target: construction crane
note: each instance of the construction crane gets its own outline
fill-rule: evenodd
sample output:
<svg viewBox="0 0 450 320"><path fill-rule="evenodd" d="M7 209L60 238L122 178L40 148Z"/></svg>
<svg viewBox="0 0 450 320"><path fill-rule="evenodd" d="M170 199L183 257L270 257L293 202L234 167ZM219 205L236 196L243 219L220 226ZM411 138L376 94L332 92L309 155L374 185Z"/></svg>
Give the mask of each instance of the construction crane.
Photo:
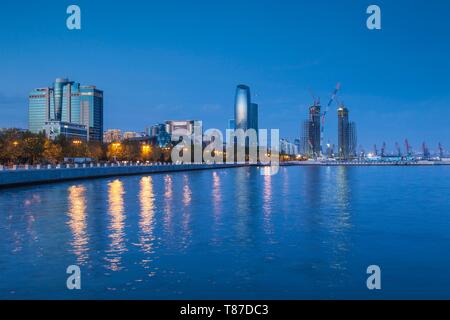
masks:
<svg viewBox="0 0 450 320"><path fill-rule="evenodd" d="M381 150L381 157L385 157L386 155L386 142L383 142L383 144Z"/></svg>
<svg viewBox="0 0 450 320"><path fill-rule="evenodd" d="M361 146L360 144L359 148L360 152L359 153L361 159L364 159L366 154L365 150L362 144Z"/></svg>
<svg viewBox="0 0 450 320"><path fill-rule="evenodd" d="M439 141L438 147L439 151L439 155L440 159L443 159L444 157L444 150L442 145Z"/></svg>
<svg viewBox="0 0 450 320"><path fill-rule="evenodd" d="M326 108L322 114L321 136L321 150L323 150L324 144L324 132L326 116L331 106L335 100L339 91L341 87L341 83L337 83L336 87L333 92L327 105Z"/></svg>
<svg viewBox="0 0 450 320"><path fill-rule="evenodd" d="M425 142L424 141L422 145L423 153L423 158L425 159L429 159L430 157L430 153L428 148Z"/></svg>
<svg viewBox="0 0 450 320"><path fill-rule="evenodd" d="M397 155L398 157L402 157L401 149L400 146L398 142L396 142L395 144L396 152L397 150Z"/></svg>
<svg viewBox="0 0 450 320"><path fill-rule="evenodd" d="M410 144L409 143L408 139L405 139L406 154L408 157L412 156L412 148Z"/></svg>
<svg viewBox="0 0 450 320"><path fill-rule="evenodd" d="M313 99L313 106L315 107L319 107L320 105L320 97L316 97L314 93L311 88L309 88L309 92L311 96Z"/></svg>

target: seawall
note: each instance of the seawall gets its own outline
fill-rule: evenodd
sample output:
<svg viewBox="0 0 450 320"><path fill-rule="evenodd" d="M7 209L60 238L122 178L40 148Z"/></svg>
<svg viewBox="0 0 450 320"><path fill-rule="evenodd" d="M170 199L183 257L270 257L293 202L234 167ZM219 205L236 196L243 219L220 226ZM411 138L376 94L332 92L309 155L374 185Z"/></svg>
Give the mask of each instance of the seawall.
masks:
<svg viewBox="0 0 450 320"><path fill-rule="evenodd" d="M245 165L239 164L199 164L169 165L149 165L105 166L90 166L74 168L49 168L38 169L34 168L10 170L0 170L0 188L12 187L33 184L51 183L65 181L84 179L102 178L106 177L123 176L159 173L165 173L185 171L204 170L210 170L241 167Z"/></svg>

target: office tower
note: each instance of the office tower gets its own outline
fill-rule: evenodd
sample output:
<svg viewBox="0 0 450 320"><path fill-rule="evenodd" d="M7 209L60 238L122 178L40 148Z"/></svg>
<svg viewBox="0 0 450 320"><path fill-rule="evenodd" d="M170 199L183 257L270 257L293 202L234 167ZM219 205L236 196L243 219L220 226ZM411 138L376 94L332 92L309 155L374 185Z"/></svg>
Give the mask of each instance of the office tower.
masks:
<svg viewBox="0 0 450 320"><path fill-rule="evenodd" d="M340 107L338 110L338 156L341 160L345 160L349 159L350 155L350 133L349 114L348 109L344 107Z"/></svg>
<svg viewBox="0 0 450 320"><path fill-rule="evenodd" d="M311 157L319 157L321 154L321 106L315 105L309 108L309 120L305 121L303 124L301 139L301 152Z"/></svg>
<svg viewBox="0 0 450 320"><path fill-rule="evenodd" d="M310 151L313 156L319 157L321 153L321 107L317 105L310 107L310 112L309 139Z"/></svg>
<svg viewBox="0 0 450 320"><path fill-rule="evenodd" d="M52 87L34 89L29 96L29 130L35 133L42 132L47 122L52 122L53 127L55 121L57 121L85 126L88 134L86 140L99 141L103 141L103 92L99 90L94 86L82 86L78 83L61 78L57 78Z"/></svg>
<svg viewBox="0 0 450 320"><path fill-rule="evenodd" d="M29 96L29 108L28 121L29 123L28 128L31 132L36 133L43 131L43 128L46 122L54 117L50 115L51 111L51 97L53 94L53 90L50 88L39 88L32 91Z"/></svg>
<svg viewBox="0 0 450 320"><path fill-rule="evenodd" d="M249 127L249 114L251 113L250 90L249 86L243 85L238 85L236 90L235 105L235 122L236 130L242 129L243 130L247 130Z"/></svg>

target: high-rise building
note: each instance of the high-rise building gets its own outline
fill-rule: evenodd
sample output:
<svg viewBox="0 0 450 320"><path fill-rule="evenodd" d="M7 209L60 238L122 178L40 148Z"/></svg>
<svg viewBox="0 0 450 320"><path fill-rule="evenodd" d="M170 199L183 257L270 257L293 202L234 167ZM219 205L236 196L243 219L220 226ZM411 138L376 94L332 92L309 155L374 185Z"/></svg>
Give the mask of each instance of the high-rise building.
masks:
<svg viewBox="0 0 450 320"><path fill-rule="evenodd" d="M238 85L236 90L235 105L235 122L236 130L241 129L245 131L249 128L249 115L251 111L250 88L245 85Z"/></svg>
<svg viewBox="0 0 450 320"><path fill-rule="evenodd" d="M356 130L356 123L349 123L349 113L348 109L342 106L338 110L338 155L339 159L343 160L347 160L351 158L356 156L357 141Z"/></svg>
<svg viewBox="0 0 450 320"><path fill-rule="evenodd" d="M86 127L88 140L98 141L102 141L103 137L103 92L94 86L82 86L78 83L61 78L57 78L52 87L34 89L29 96L29 131L36 133L43 131L44 127L47 122L53 122L58 121L68 123L78 124Z"/></svg>
<svg viewBox="0 0 450 320"><path fill-rule="evenodd" d="M309 119L303 123L302 133L301 140L301 152L311 157L319 157L321 154L321 107L318 105L314 105L309 108Z"/></svg>
<svg viewBox="0 0 450 320"><path fill-rule="evenodd" d="M310 147L310 153L314 156L320 156L321 152L321 107L317 105L310 107L309 131L309 136L308 143Z"/></svg>

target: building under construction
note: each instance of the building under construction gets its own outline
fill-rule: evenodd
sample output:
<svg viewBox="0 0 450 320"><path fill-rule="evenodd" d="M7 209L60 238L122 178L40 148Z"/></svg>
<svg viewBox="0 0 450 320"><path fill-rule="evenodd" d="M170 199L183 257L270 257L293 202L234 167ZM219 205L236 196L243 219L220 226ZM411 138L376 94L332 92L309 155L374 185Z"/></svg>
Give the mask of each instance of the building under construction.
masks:
<svg viewBox="0 0 450 320"><path fill-rule="evenodd" d="M357 153L357 139L356 124L353 122L349 122L349 112L347 108L342 105L338 110L338 158L341 160L348 160L356 157Z"/></svg>
<svg viewBox="0 0 450 320"><path fill-rule="evenodd" d="M321 106L316 104L311 106L309 110L309 119L303 123L302 132L301 142L302 146L302 153L311 157L319 157L321 154Z"/></svg>

